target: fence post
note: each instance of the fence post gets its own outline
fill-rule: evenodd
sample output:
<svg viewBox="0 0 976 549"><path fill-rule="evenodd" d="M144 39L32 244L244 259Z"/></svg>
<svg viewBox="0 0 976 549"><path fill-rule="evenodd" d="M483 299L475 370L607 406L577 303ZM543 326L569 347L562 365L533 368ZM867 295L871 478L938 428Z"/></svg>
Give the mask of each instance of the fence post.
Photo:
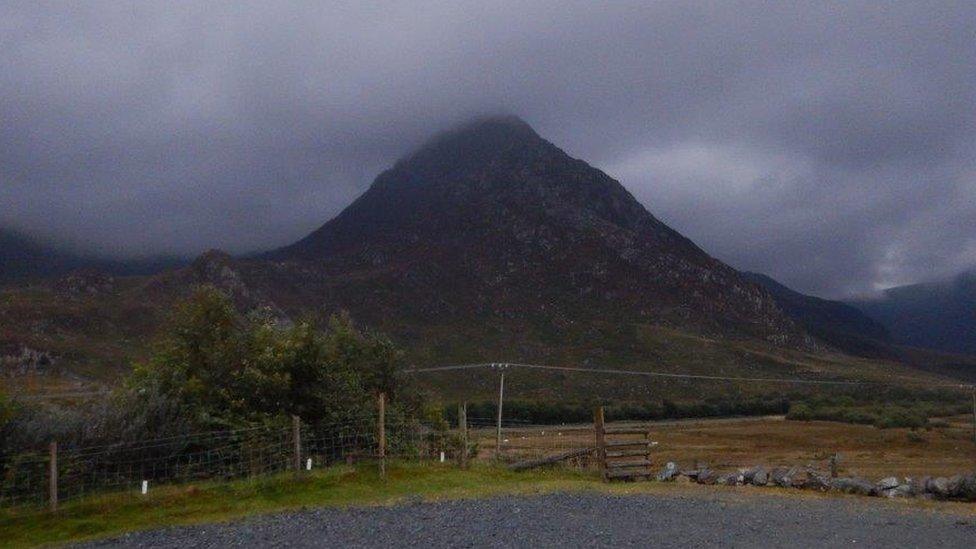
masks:
<svg viewBox="0 0 976 549"><path fill-rule="evenodd" d="M57 441L52 441L49 446L49 500L51 512L57 512L58 508L58 445Z"/></svg>
<svg viewBox="0 0 976 549"><path fill-rule="evenodd" d="M296 479L302 477L301 458L301 447L300 420L297 415L292 415L292 430L294 451L293 462L294 474Z"/></svg>
<svg viewBox="0 0 976 549"><path fill-rule="evenodd" d="M497 412L496 433L496 444L495 455L496 459L500 459L502 450L502 424L503 406L504 384L505 374L502 370L500 377L499 391Z"/></svg>
<svg viewBox="0 0 976 549"><path fill-rule="evenodd" d="M385 412L385 401L386 397L385 393L378 394L378 450L380 473L381 477L385 479L386 473L386 464L385 460L386 454Z"/></svg>
<svg viewBox="0 0 976 549"><path fill-rule="evenodd" d="M976 443L976 386L973 386L972 390L973 412L972 424L973 430L973 442Z"/></svg>
<svg viewBox="0 0 976 549"><path fill-rule="evenodd" d="M458 407L458 423L461 445L459 457L460 466L463 468L467 468L468 462L468 433L466 411L466 402L461 402Z"/></svg>
<svg viewBox="0 0 976 549"><path fill-rule="evenodd" d="M604 410L603 406L597 406L594 412L594 428L598 465L601 472L601 476L604 481L608 480L607 474L606 461L605 429L604 422Z"/></svg>

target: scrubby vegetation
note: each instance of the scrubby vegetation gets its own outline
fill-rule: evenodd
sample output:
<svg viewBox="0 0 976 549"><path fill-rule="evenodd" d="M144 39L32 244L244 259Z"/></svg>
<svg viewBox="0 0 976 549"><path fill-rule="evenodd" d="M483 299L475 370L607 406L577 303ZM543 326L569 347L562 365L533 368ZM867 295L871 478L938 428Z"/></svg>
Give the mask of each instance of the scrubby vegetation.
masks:
<svg viewBox="0 0 976 549"><path fill-rule="evenodd" d="M874 394L862 395L858 398L848 395L810 397L790 404L787 419L802 421L818 420L870 425L880 428L920 428L934 426L930 418L957 415L971 411L963 398L926 392L911 394L900 394L904 391L892 389Z"/></svg>
<svg viewBox="0 0 976 549"><path fill-rule="evenodd" d="M223 293L205 286L175 308L149 360L136 366L132 374L109 398L82 406L66 408L50 406L15 406L0 395L0 469L5 455L40 449L50 440L57 440L65 448L111 444L123 444L212 430L234 429L250 426L288 426L292 415L297 415L313 433L340 422L366 418L375 414L375 395L383 391L388 397L387 416L391 420L419 417L425 411L422 399L399 374L403 364L402 352L382 335L358 330L346 315L335 316L322 329L310 320L282 323L265 311L242 316Z"/></svg>
<svg viewBox="0 0 976 549"><path fill-rule="evenodd" d="M740 399L715 397L696 402L678 402L667 400L644 403L609 404L604 406L607 421L675 419L701 417L720 417L783 414L789 409L789 401L786 397L772 399L752 398ZM504 415L506 420L536 424L583 423L593 421L593 411L598 402L572 403L544 401L511 400L504 403ZM497 402L482 401L468 404L468 418L493 418L497 413ZM445 407L444 414L452 422L456 422L456 405Z"/></svg>
<svg viewBox="0 0 976 549"><path fill-rule="evenodd" d="M678 401L666 399L644 403L565 402L515 400L507 400L504 405L505 421L539 424L585 423L592 421L594 406L604 404L607 421L700 418L773 415L786 414L787 419L801 421L819 420L871 425L881 428L909 427L916 428L936 426L939 421L930 419L968 413L972 410L968 401L962 394L949 394L932 391L890 388L871 393L848 391L827 395L794 392L775 398L714 396L695 401ZM497 416L497 403L493 401L481 401L468 404L468 417L488 421ZM445 406L443 413L452 423L456 422L456 404Z"/></svg>

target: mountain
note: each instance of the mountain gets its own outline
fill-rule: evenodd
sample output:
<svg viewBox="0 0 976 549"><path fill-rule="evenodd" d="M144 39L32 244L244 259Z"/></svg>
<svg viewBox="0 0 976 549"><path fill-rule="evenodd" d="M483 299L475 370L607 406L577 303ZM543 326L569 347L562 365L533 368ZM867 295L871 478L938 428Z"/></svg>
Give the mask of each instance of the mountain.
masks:
<svg viewBox="0 0 976 549"><path fill-rule="evenodd" d="M778 308L769 293L705 252L649 213L620 183L541 138L528 124L514 117L485 118L439 136L377 177L368 190L337 217L294 244L266 254L260 259L276 263L277 272L307 273L311 268L319 280L304 276L291 299L344 308L368 320L408 319L412 322L489 319L549 324L554 328L588 320L653 323L717 335L760 338L772 342L801 344L804 334Z"/></svg>
<svg viewBox="0 0 976 549"><path fill-rule="evenodd" d="M348 311L359 324L387 333L406 349L410 362L419 365L490 361L517 361L753 377L811 376L843 377L858 372L889 372L900 366L868 364L818 352L822 348L780 307L771 291L709 255L648 212L625 188L601 171L565 153L516 117L483 119L439 135L377 177L368 190L340 214L297 242L261 255L235 258L218 251L207 252L189 265L149 276L113 278L75 274L0 290L0 346L15 363L26 348L50 356L53 367L110 382L149 351L149 343L175 302L203 283L222 289L241 310L265 309L284 321ZM700 397L700 387L693 384L524 372L513 376L513 390L540 398L610 396L637 401L669 395ZM490 377L461 374L430 378L441 394L490 394L494 389Z"/></svg>
<svg viewBox="0 0 976 549"><path fill-rule="evenodd" d="M849 303L886 327L890 333L893 341L899 344L958 353L976 354L976 269L961 274L949 280L898 287L886 290L879 297L856 300Z"/></svg>
<svg viewBox="0 0 976 549"><path fill-rule="evenodd" d="M890 356L890 350L884 343L890 342L889 333L884 326L866 315L857 308L842 302L824 299L799 293L785 286L768 276L760 273L742 272L744 277L766 288L772 295L781 309L807 330L811 335L832 346L849 353L862 356Z"/></svg>
<svg viewBox="0 0 976 549"><path fill-rule="evenodd" d="M76 270L94 270L117 276L153 274L182 265L184 261L180 259L167 257L125 260L118 260L87 256L63 250L27 236L17 231L0 227L0 284L15 281L33 280L60 276Z"/></svg>

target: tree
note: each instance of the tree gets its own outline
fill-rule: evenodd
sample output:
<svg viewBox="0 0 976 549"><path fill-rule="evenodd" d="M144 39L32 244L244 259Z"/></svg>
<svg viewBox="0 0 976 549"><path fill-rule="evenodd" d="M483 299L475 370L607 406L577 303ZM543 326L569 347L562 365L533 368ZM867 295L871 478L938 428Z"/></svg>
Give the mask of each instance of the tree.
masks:
<svg viewBox="0 0 976 549"><path fill-rule="evenodd" d="M138 367L131 386L143 394L158 394L174 401L197 424L208 427L232 426L279 419L295 414L310 424L328 424L367 416L372 413L375 393L386 392L390 401L392 414L403 413L416 404L416 398L400 398L403 386L398 373L403 365L403 353L385 336L359 331L346 313L333 317L323 332L309 319L284 326L270 315L258 311L245 316L238 314L229 299L215 288L201 288L185 302L178 305L154 354L148 362Z"/></svg>

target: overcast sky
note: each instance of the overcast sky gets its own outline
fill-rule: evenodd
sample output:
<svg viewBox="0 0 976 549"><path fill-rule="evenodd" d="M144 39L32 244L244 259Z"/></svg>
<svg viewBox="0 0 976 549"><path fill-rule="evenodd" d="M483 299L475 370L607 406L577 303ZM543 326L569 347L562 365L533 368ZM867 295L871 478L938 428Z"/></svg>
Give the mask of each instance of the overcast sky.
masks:
<svg viewBox="0 0 976 549"><path fill-rule="evenodd" d="M620 180L650 211L734 267L764 272L799 290L834 298L947 275L976 264L976 2L873 2L761 4L757 2L495 2L295 3L273 2L18 2L0 1L0 224L76 246L114 255L193 254L214 246L238 253L289 243L330 219L367 187L374 176L436 131L477 115L504 112L520 115L544 137Z"/></svg>

